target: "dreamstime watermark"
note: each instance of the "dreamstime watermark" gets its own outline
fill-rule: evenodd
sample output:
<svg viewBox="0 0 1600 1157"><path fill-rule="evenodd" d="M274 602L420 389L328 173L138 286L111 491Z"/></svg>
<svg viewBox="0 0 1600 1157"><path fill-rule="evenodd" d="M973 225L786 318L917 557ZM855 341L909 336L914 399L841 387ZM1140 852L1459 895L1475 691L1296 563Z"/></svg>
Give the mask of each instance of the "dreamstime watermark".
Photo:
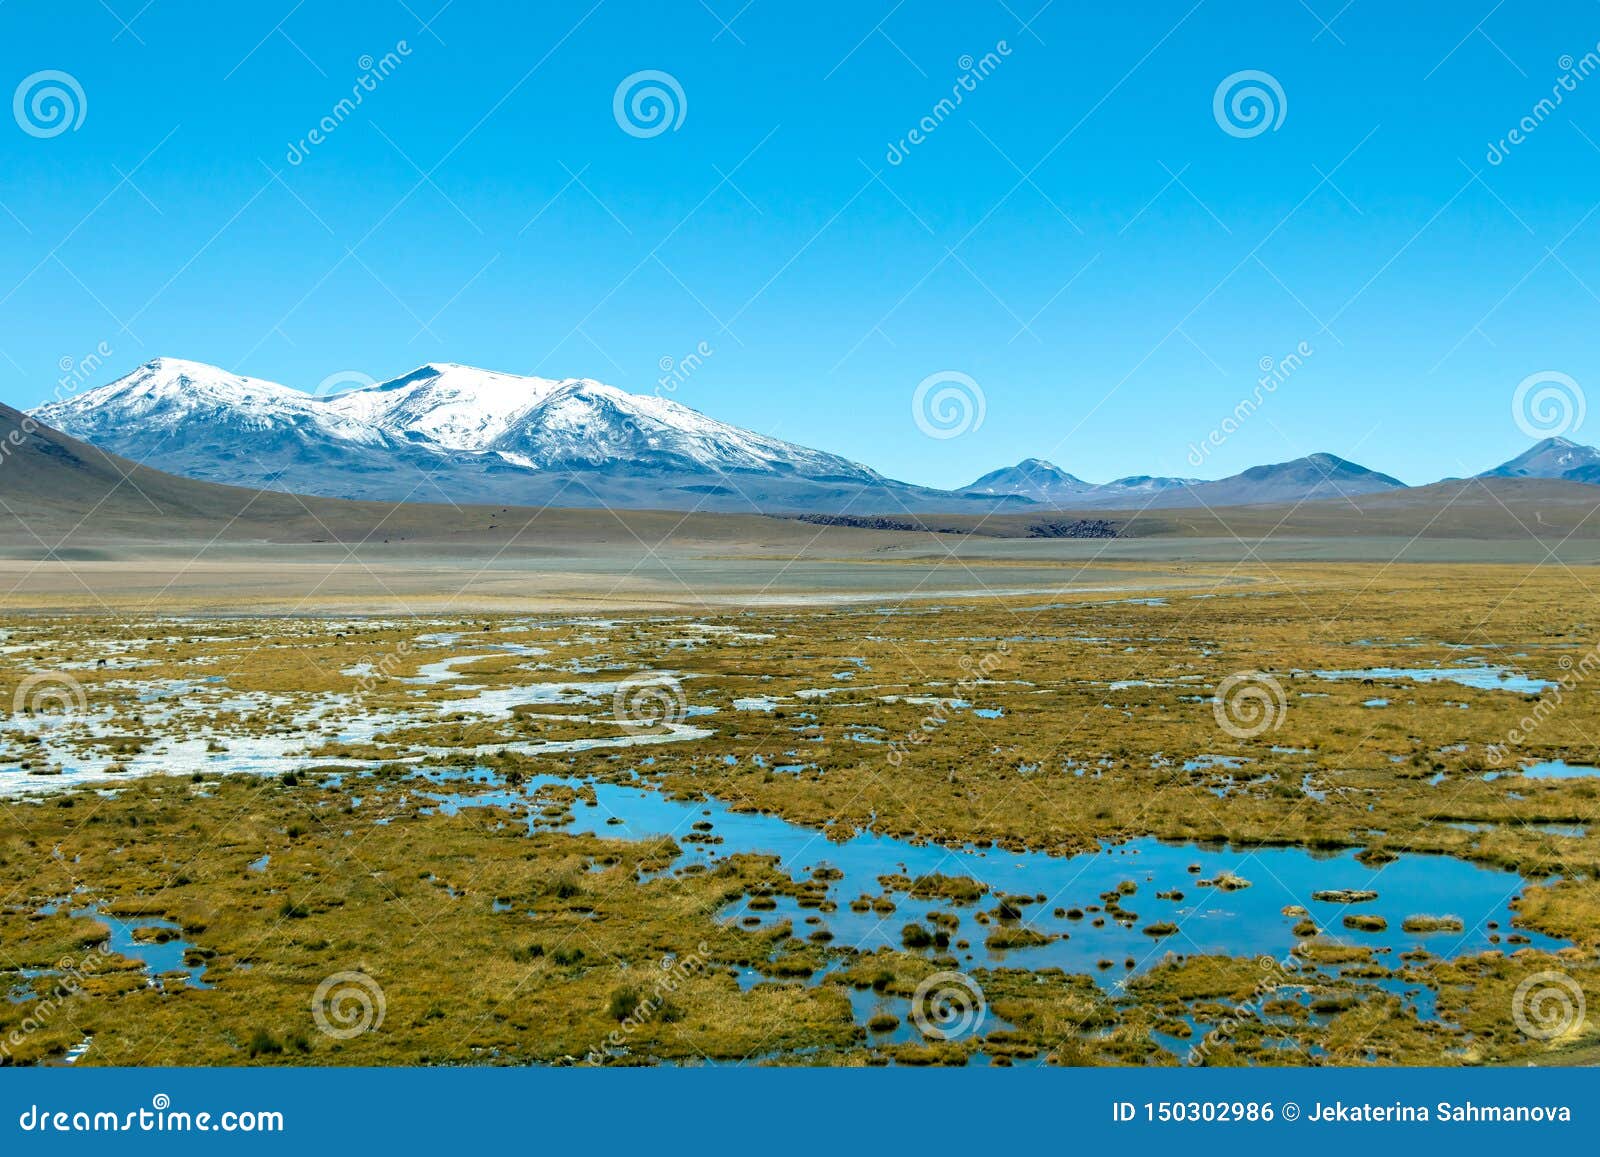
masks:
<svg viewBox="0 0 1600 1157"><path fill-rule="evenodd" d="M1006 40L999 40L991 51L976 59L970 54L963 54L957 62L960 73L951 85L950 96L941 98L901 139L888 145L885 158L890 166L898 166L906 160L912 149L926 141L962 104L966 96L976 91L981 82L987 79L1013 51Z"/></svg>
<svg viewBox="0 0 1600 1157"><path fill-rule="evenodd" d="M695 951L681 957L667 955L660 962L660 974L645 994L631 988L625 989L615 999L620 1001L617 1011L621 1016L618 1028L610 1032L605 1039L587 1051L585 1060L594 1065L625 1050L628 1039L648 1024L665 1015L672 1015L671 997L691 978L704 970L709 962L710 950L705 942L701 942Z"/></svg>
<svg viewBox="0 0 1600 1157"><path fill-rule="evenodd" d="M595 431L586 451L580 456L592 466L597 467L622 456L631 446L648 452L652 436L635 417L628 416ZM660 374L653 390L654 396L665 399L693 376L715 352L708 342L702 341L680 359L664 354L657 363Z"/></svg>
<svg viewBox="0 0 1600 1157"><path fill-rule="evenodd" d="M364 54L357 62L360 73L352 84L349 96L341 98L303 138L289 144L285 157L290 166L298 166L306 160L312 149L325 142L364 102L367 96L375 92L381 83L389 78L413 51L406 40L396 41L395 47L380 58Z"/></svg>
<svg viewBox="0 0 1600 1157"><path fill-rule="evenodd" d="M700 341L690 353L677 358L667 355L660 358L657 364L661 374L656 383L655 393L659 396L672 393L698 371L716 352L707 341Z"/></svg>
<svg viewBox="0 0 1600 1157"><path fill-rule="evenodd" d="M355 370L339 370L324 378L311 392L313 397L323 398L330 397L352 390L369 388L378 384L376 379L361 371Z"/></svg>
<svg viewBox="0 0 1600 1157"><path fill-rule="evenodd" d="M1218 726L1229 735L1240 740L1254 738L1270 730L1280 729L1287 712L1287 699L1281 684L1271 675L1258 671L1245 671L1230 675L1219 684L1213 697L1213 712Z"/></svg>
<svg viewBox="0 0 1600 1157"><path fill-rule="evenodd" d="M628 135L642 139L654 138L670 131L676 132L683 125L687 111L687 98L682 86L674 75L660 70L641 70L628 75L618 84L613 97L613 115L618 126Z"/></svg>
<svg viewBox="0 0 1600 1157"><path fill-rule="evenodd" d="M1299 962L1292 958L1281 961L1267 955L1257 957L1256 963L1262 974L1247 997L1235 1005L1186 1055L1186 1063L1195 1066L1202 1064L1215 1048L1227 1043L1231 1035L1241 1024L1257 1019L1262 1006L1281 989L1303 985L1304 981L1299 976Z"/></svg>
<svg viewBox="0 0 1600 1157"><path fill-rule="evenodd" d="M950 721L950 712L956 701L971 698L976 688L1004 663L1010 652L1010 644L1001 640L995 648L974 661L971 656L963 656L958 663L966 673L955 683L955 696L937 698L915 728L907 731L902 737L889 741L886 758L891 766L898 767L911 748L927 743L933 734Z"/></svg>
<svg viewBox="0 0 1600 1157"><path fill-rule="evenodd" d="M225 1110L221 1112L173 1110L171 1096L158 1092L151 1099L150 1106L122 1112L103 1110L56 1110L33 1103L19 1115L18 1126L23 1132L60 1133L117 1133L262 1132L281 1133L285 1131L284 1113L276 1110Z"/></svg>
<svg viewBox="0 0 1600 1157"><path fill-rule="evenodd" d="M985 996L979 984L967 974L956 971L941 971L928 976L919 983L911 999L909 1014L911 1020L926 1037L943 1041L956 1040L980 1028L986 1008Z"/></svg>
<svg viewBox="0 0 1600 1157"><path fill-rule="evenodd" d="M1530 711L1519 720L1517 725L1508 731L1504 743L1489 745L1485 752L1490 765L1497 766L1504 764L1510 747L1519 747L1544 725L1546 721L1563 707L1566 695L1585 682L1600 669L1600 644L1596 644L1576 660L1563 654L1557 661L1562 673L1553 686L1543 691Z"/></svg>
<svg viewBox="0 0 1600 1157"><path fill-rule="evenodd" d="M62 402L80 392L91 374L98 373L112 353L110 342L102 341L82 357L63 356L55 365L61 373L51 394L51 402ZM42 424L33 414L23 413L22 418L0 442L0 463L11 458L27 439L38 433Z"/></svg>
<svg viewBox="0 0 1600 1157"><path fill-rule="evenodd" d="M1573 93L1583 81L1600 69L1600 44L1576 60L1569 54L1562 55L1557 62L1561 72L1551 87L1549 97L1541 98L1500 140L1489 142L1486 153L1486 161L1493 167L1503 163L1513 149L1526 141L1563 103L1566 95Z"/></svg>
<svg viewBox="0 0 1600 1157"><path fill-rule="evenodd" d="M914 390L911 400L911 412L917 428L928 437L943 440L957 437L980 428L986 415L986 398L983 390L971 376L958 371L946 370L930 375L922 380Z"/></svg>
<svg viewBox="0 0 1600 1157"><path fill-rule="evenodd" d="M28 1008L22 1020L15 1025L0 1042L0 1065L14 1063L16 1050L34 1033L48 1027L67 1002L81 993L86 982L105 962L118 955L112 951L109 939L100 942L82 955L63 957L55 964L50 989Z"/></svg>
<svg viewBox="0 0 1600 1157"><path fill-rule="evenodd" d="M359 969L335 973L323 979L314 992L311 1002L312 1020L319 1031L336 1040L348 1040L381 1028L386 1014L386 997L381 985L372 977Z"/></svg>
<svg viewBox="0 0 1600 1157"><path fill-rule="evenodd" d="M85 712L87 705L86 694L81 684L73 676L60 672L33 673L23 679L13 693L11 711L13 715L40 716L64 716Z"/></svg>
<svg viewBox="0 0 1600 1157"><path fill-rule="evenodd" d="M1530 1038L1546 1041L1570 1034L1582 1026L1586 1013L1585 995L1580 985L1567 973L1557 970L1548 970L1532 974L1523 979L1514 992L1511 1005L1513 1020L1520 1031Z"/></svg>
<svg viewBox="0 0 1600 1157"><path fill-rule="evenodd" d="M90 379L90 375L97 374L114 351L108 342L100 341L89 354L76 358L65 354L57 363L60 375L52 392L52 402L60 402L79 393ZM0 463L6 461L31 436L37 433L42 426L38 419L25 412L21 419L0 443Z"/></svg>
<svg viewBox="0 0 1600 1157"><path fill-rule="evenodd" d="M1554 370L1545 370L1530 375L1522 380L1514 391L1511 404L1512 416L1519 429L1527 436L1538 439L1561 436L1577 430L1582 424L1586 415L1586 399L1583 389L1570 375Z"/></svg>
<svg viewBox="0 0 1600 1157"><path fill-rule="evenodd" d="M643 672L629 677L619 682L613 692L613 716L619 723L648 726L662 726L681 722L688 713L687 698L679 680L671 674L656 672Z"/></svg>
<svg viewBox="0 0 1600 1157"><path fill-rule="evenodd" d="M1272 74L1258 70L1241 70L1226 77L1218 84L1213 97L1213 115L1217 124L1225 133L1238 138L1253 138L1270 130L1275 132L1283 123L1287 112L1287 100L1282 86Z"/></svg>
<svg viewBox="0 0 1600 1157"><path fill-rule="evenodd" d="M50 139L81 128L87 113L87 98L82 86L74 76L61 70L48 69L35 72L24 78L14 91L13 114L18 127L29 136L41 139Z"/></svg>
<svg viewBox="0 0 1600 1157"><path fill-rule="evenodd" d="M87 354L77 358L67 354L58 359L57 365L60 372L53 394L53 401L61 401L80 392L91 376L99 373L114 352L113 347L107 342L102 340Z"/></svg>
<svg viewBox="0 0 1600 1157"><path fill-rule="evenodd" d="M411 655L413 648L410 640L402 639L397 641L393 648L362 661L357 668L361 672L357 680L356 693L358 700L372 693L380 681L393 677Z"/></svg>
<svg viewBox="0 0 1600 1157"><path fill-rule="evenodd" d="M1309 343L1302 340L1289 355L1277 359L1264 355L1257 364L1261 374L1251 395L1240 400L1229 414L1199 442L1190 442L1188 460L1193 467L1201 467L1212 451L1222 446L1232 434L1237 432L1271 395L1295 373L1314 352Z"/></svg>

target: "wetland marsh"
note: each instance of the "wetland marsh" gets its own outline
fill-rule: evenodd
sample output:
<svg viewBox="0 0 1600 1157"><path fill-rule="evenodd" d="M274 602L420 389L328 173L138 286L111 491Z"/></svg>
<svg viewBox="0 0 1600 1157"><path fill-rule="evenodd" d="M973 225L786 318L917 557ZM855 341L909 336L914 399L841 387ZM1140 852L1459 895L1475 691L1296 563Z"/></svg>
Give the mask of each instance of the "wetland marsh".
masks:
<svg viewBox="0 0 1600 1157"><path fill-rule="evenodd" d="M1576 1062L1600 1043L1584 1008L1600 1006L1600 919L1594 603L1580 574L1560 567L1185 564L1180 582L1121 563L1114 583L1061 594L594 615L447 614L322 617L44 613L6 618L0 638L0 875L0 1061L27 1064L1487 1064ZM1552 974L1576 1013L1551 1033L1525 994Z"/></svg>

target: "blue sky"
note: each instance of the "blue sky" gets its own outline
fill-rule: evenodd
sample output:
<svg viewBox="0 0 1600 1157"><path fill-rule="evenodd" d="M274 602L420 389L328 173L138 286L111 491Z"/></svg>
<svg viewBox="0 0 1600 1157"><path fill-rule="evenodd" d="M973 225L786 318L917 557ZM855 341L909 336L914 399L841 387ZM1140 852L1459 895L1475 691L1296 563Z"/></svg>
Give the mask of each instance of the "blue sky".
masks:
<svg viewBox="0 0 1600 1157"><path fill-rule="evenodd" d="M111 349L95 385L163 353L308 388L344 370L382 379L435 359L654 390L663 359L714 351L671 396L717 417L846 455L910 481L952 486L1029 455L1093 480L1140 472L1213 476L1325 449L1416 482L1483 469L1527 447L1510 399L1527 375L1559 370L1584 387L1600 380L1600 74L1570 79L1600 40L1600 4L1178 1L1123 6L1034 0L652 3L612 0L510 5L457 0L204 4L162 0L12 0L0 6L4 90L45 69L69 73L84 95L81 124L52 136L0 117L0 400L26 407L50 399L63 362ZM941 372L966 374L983 394L983 423L954 437L929 438L912 418L917 384ZM619 83L644 69L670 74L683 94L681 124L653 136L624 131L613 110ZM1212 98L1226 76L1265 71L1283 92L1281 123L1253 136L1220 125ZM1313 353L1195 468L1193 451L1254 388L1262 359L1282 359L1304 342ZM292 164L288 154L366 77L361 102ZM1487 152L1529 115L1537 123L1494 164ZM889 150L928 116L936 126L891 164ZM1559 107L1533 112L1567 76ZM966 75L960 106L935 112Z"/></svg>

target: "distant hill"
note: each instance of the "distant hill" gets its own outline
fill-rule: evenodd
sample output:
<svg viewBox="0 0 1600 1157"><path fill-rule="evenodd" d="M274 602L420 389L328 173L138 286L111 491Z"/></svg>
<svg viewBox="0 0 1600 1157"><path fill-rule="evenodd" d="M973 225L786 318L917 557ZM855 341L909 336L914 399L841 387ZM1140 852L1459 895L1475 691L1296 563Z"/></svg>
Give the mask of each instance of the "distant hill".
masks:
<svg viewBox="0 0 1600 1157"><path fill-rule="evenodd" d="M1324 452L1287 462L1254 467L1231 477L1214 481L1142 475L1126 477L1106 484L1088 484L1050 463L1033 459L987 474L966 488L965 492L1014 493L1058 508L1091 509L1166 508L1308 501L1348 497L1404 487L1399 480Z"/></svg>
<svg viewBox="0 0 1600 1157"><path fill-rule="evenodd" d="M1024 497L1038 503L1055 504L1095 489L1094 485L1077 478L1051 463L1037 458L1029 458L1009 467L1004 467L987 473L961 489L961 493L991 495L1012 495Z"/></svg>
<svg viewBox="0 0 1600 1157"><path fill-rule="evenodd" d="M1357 539L1405 543L1413 539L1495 542L1532 551L1525 556L1535 561L1546 557L1540 543L1600 539L1600 487L1567 479L1492 478L1450 480L1417 487L1399 487L1360 495L1349 501L1282 502L1261 504L1172 507L1087 508L1062 510L1051 517L1067 520L1075 516L1102 519L1115 527L1118 539L1127 542L1180 538L1208 538L1228 541L1265 539L1322 542L1327 558L1341 557L1340 543ZM1008 537L1024 537L1041 516L1037 513L947 517L940 522L956 532L980 524L983 531ZM1377 557L1393 557L1377 549Z"/></svg>
<svg viewBox="0 0 1600 1157"><path fill-rule="evenodd" d="M1171 492L1171 501L1163 501L1165 494L1152 505L1175 506L1193 504L1183 499L1189 498L1208 506L1307 501L1328 498L1345 498L1406 488L1400 480L1328 453L1315 453L1305 457L1282 463L1253 467L1231 477L1212 482L1196 483Z"/></svg>

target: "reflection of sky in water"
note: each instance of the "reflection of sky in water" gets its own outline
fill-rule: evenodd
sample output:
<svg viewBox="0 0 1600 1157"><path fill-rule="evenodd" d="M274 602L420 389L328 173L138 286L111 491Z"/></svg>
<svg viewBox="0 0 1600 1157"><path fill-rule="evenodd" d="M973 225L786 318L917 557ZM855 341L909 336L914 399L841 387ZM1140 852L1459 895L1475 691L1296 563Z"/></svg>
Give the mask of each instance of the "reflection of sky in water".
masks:
<svg viewBox="0 0 1600 1157"><path fill-rule="evenodd" d="M1557 685L1551 681L1536 679L1499 666L1476 665L1444 668L1407 668L1381 667L1358 670L1318 670L1311 673L1319 678L1333 680L1373 679L1378 680L1409 680L1417 682L1450 682L1482 690L1502 690L1528 694L1536 694Z"/></svg>
<svg viewBox="0 0 1600 1157"><path fill-rule="evenodd" d="M719 801L675 802L648 788L595 783L597 807L579 806L561 829L632 840L667 835L682 839L696 822L709 822L721 844L685 844L675 868L691 863L714 864L736 853L776 855L784 871L798 879L825 865L844 874L828 888L838 910L822 914L779 895L776 909L750 911L743 899L723 910L722 918L769 927L788 919L801 939L820 926L832 932L834 947L899 948L906 923L928 924L930 912L953 913L950 949L962 967L1056 968L1094 976L1107 988L1130 971L1146 971L1167 953L1286 957L1296 942L1284 905L1304 906L1329 940L1374 948L1392 968L1399 953L1420 944L1436 955L1451 956L1490 949L1488 922L1511 926L1509 902L1525 885L1520 876L1441 856L1409 855L1374 869L1356 861L1354 848L1338 852L1166 844L1148 837L1076 857L918 843L861 832L840 843L774 816L735 812ZM851 911L852 899L885 893L880 875L936 875L976 878L992 890L974 905L961 906L893 893L894 912ZM978 924L975 911L995 908L995 892L1045 899L1023 904L1020 926L1053 937L1047 944L990 953L983 942L1001 923ZM495 791L483 796L441 796L443 810L482 805L519 806L541 785L584 783L542 776L517 791ZM1121 907L1138 915L1129 926L1088 909L1124 880L1137 884L1136 893L1122 897ZM1419 934L1403 932L1402 921L1415 914L1459 916L1462 932ZM1315 900L1312 893L1328 889L1377 890L1377 900L1351 905ZM1342 927L1342 917L1350 912L1383 917L1389 926L1381 932L1353 932ZM1227 871L1251 881L1253 886L1233 892L1200 885ZM1178 924L1178 934L1154 939L1141 929L1157 921ZM1532 947L1555 950L1563 942L1527 931ZM1053 914L1057 908L1085 910L1078 920ZM1182 900L1157 899L1157 892L1181 892Z"/></svg>

